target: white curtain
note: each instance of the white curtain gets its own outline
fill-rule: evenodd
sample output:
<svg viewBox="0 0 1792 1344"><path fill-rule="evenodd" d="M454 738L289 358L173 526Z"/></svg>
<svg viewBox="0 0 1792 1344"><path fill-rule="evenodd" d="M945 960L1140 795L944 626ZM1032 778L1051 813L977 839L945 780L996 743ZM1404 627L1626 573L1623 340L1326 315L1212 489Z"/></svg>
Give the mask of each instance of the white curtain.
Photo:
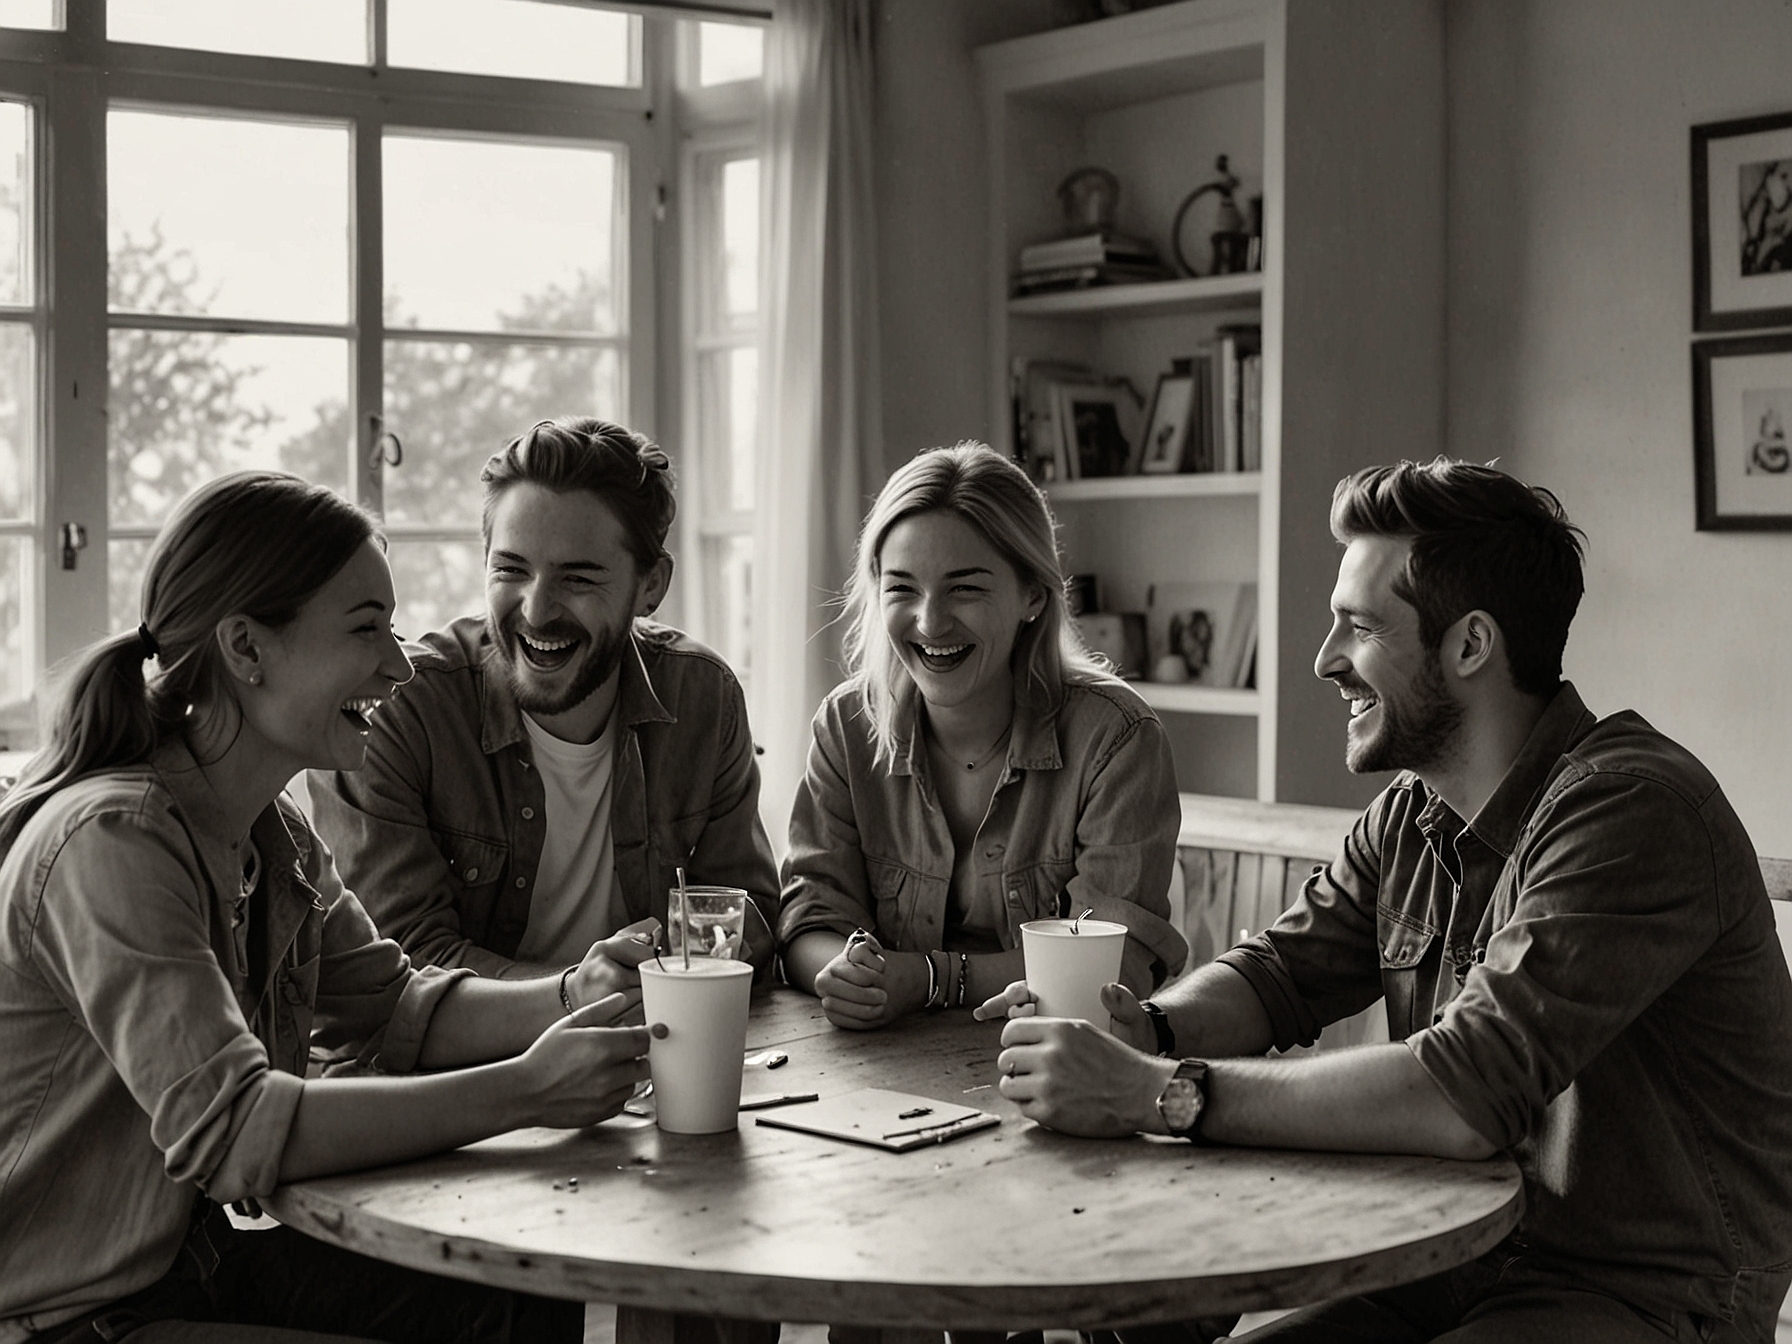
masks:
<svg viewBox="0 0 1792 1344"><path fill-rule="evenodd" d="M776 0L766 42L762 237L766 240L759 441L766 458L759 475L752 610L752 712L755 736L762 746L763 814L779 854L785 849L789 810L806 761L812 712L840 676L836 599L848 578L852 546L867 497L883 481L876 331L876 271L872 179L872 20L870 0Z"/></svg>

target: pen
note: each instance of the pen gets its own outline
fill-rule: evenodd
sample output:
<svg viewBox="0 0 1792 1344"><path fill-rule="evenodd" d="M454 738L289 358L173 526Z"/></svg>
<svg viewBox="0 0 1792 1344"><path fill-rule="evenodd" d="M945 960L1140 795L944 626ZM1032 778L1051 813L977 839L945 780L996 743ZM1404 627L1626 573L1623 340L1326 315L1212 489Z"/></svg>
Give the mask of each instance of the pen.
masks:
<svg viewBox="0 0 1792 1344"><path fill-rule="evenodd" d="M983 1113L978 1112L948 1121L885 1133L882 1136L884 1140L936 1133L942 1138L949 1135L957 1129L981 1120Z"/></svg>
<svg viewBox="0 0 1792 1344"><path fill-rule="evenodd" d="M818 1093L793 1093L758 1098L742 1099L738 1109L743 1111L818 1101Z"/></svg>

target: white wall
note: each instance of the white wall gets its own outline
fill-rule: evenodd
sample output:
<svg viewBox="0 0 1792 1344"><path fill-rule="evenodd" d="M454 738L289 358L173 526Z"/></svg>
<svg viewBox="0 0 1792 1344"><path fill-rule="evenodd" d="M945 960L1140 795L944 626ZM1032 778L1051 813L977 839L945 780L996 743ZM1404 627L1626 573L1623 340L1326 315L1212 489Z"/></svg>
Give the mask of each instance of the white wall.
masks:
<svg viewBox="0 0 1792 1344"><path fill-rule="evenodd" d="M1718 777L1763 854L1792 855L1792 535L1696 533L1692 458L1689 126L1792 109L1792 6L1784 0L1452 0L1448 30L1450 153L1448 451L1473 459L1499 455L1519 476L1554 489L1590 538L1588 589L1568 647L1567 672L1597 713L1630 706L1698 754Z"/></svg>

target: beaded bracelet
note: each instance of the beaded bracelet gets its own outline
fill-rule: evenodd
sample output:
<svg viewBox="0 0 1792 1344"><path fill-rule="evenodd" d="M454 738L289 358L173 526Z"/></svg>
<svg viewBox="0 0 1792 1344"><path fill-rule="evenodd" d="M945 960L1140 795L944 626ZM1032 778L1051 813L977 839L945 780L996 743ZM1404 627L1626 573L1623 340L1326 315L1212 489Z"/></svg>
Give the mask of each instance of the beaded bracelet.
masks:
<svg viewBox="0 0 1792 1344"><path fill-rule="evenodd" d="M566 968L559 979L559 996L567 1017L576 1012L569 993L568 983L570 975L577 969L577 965Z"/></svg>
<svg viewBox="0 0 1792 1344"><path fill-rule="evenodd" d="M966 953L960 952L958 956L959 970L956 992L956 1006L960 1008L964 1007L966 988L968 977L968 957Z"/></svg>

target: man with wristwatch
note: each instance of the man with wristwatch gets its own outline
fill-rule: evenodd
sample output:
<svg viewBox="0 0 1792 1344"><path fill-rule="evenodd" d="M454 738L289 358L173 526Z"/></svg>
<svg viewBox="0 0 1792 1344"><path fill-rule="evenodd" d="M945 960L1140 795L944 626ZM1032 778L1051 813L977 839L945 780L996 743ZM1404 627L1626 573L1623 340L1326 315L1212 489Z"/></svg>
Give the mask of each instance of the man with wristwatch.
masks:
<svg viewBox="0 0 1792 1344"><path fill-rule="evenodd" d="M1271 928L1140 1002L1117 984L1103 990L1114 1032L1035 1016L1023 983L980 1007L980 1016L1005 1012L1000 1088L1032 1120L1073 1135L1174 1134L1202 1143L1410 1153L1474 1160L1507 1150L1525 1176L1526 1210L1513 1236L1480 1259L1411 1285L1304 1309L1253 1332L1252 1341L1392 1340L1767 1341L1792 1275L1792 987L1751 842L1715 780L1695 758L1629 711L1596 720L1561 674L1562 651L1582 590L1581 539L1554 497L1490 468L1442 460L1358 471L1334 492L1331 529L1345 549L1315 670L1351 704L1345 760L1354 772L1400 771L1361 816L1339 852ZM1383 999L1391 1044L1268 1059Z"/></svg>

